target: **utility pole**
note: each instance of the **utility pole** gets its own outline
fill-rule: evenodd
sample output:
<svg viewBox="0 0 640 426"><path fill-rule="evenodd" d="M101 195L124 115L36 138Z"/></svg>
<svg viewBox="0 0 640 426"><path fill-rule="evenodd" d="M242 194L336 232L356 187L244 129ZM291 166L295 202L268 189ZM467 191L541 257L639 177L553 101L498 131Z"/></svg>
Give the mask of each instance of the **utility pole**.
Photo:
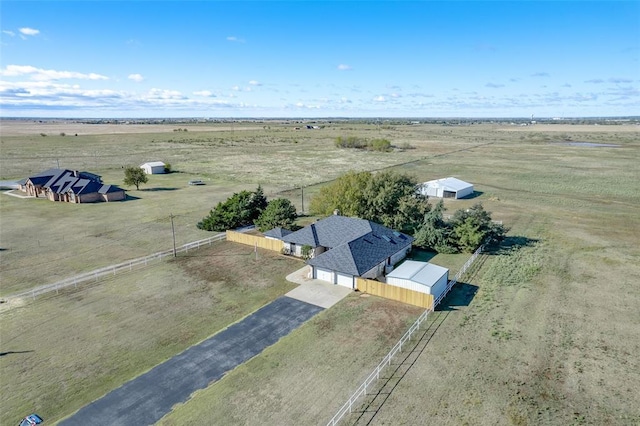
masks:
<svg viewBox="0 0 640 426"><path fill-rule="evenodd" d="M171 212L170 214L171 226L172 230L173 240L173 254L174 258L177 257L176 246L175 233L174 224L174 220L173 222L174 214L173 216Z"/></svg>
<svg viewBox="0 0 640 426"><path fill-rule="evenodd" d="M301 186L301 213L304 214L304 188L305 187Z"/></svg>

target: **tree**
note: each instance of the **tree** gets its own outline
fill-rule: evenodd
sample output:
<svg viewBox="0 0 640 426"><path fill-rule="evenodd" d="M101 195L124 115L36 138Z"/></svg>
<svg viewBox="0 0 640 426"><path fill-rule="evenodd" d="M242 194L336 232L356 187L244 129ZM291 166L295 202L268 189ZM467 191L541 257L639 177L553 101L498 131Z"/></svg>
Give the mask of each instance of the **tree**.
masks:
<svg viewBox="0 0 640 426"><path fill-rule="evenodd" d="M166 163L164 167L164 173L168 174L172 172L172 168L171 164L167 163Z"/></svg>
<svg viewBox="0 0 640 426"><path fill-rule="evenodd" d="M320 191L311 201L311 213L318 215L329 215L337 208L344 216L353 216L377 222L394 229L413 234L421 225L425 214L430 208L426 197L416 192L417 183L409 176L389 171L374 174L367 172L350 172L340 177L330 184L323 187Z"/></svg>
<svg viewBox="0 0 640 426"><path fill-rule="evenodd" d="M304 260L307 260L311 258L313 251L313 247L312 247L309 245L303 245L301 249L301 255Z"/></svg>
<svg viewBox="0 0 640 426"><path fill-rule="evenodd" d="M469 252L473 252L476 248L480 246L484 238L485 234L473 217L466 217L464 220L456 224L454 228L454 233L458 240L459 247L464 251Z"/></svg>
<svg viewBox="0 0 640 426"><path fill-rule="evenodd" d="M468 209L456 211L450 221L444 221L443 216L444 206L441 200L430 212L425 215L423 223L416 233L414 242L416 246L442 253L457 253L461 251L472 252L482 244L494 244L504 239L507 229L501 224L492 221L490 213L486 212L481 204L477 204Z"/></svg>
<svg viewBox="0 0 640 426"><path fill-rule="evenodd" d="M279 198L270 201L260 215L254 222L258 229L262 232L278 227L290 229L293 225L297 217L297 213L295 208L288 199L283 198Z"/></svg>
<svg viewBox="0 0 640 426"><path fill-rule="evenodd" d="M219 202L217 206L211 211L209 215L196 224L198 228L210 231L223 231L243 226L251 225L260 215L266 205L266 200L263 195L260 185L256 191L257 192L243 191L234 194L224 202Z"/></svg>
<svg viewBox="0 0 640 426"><path fill-rule="evenodd" d="M430 209L426 196L419 194L416 190L417 182L409 176L391 171L384 171L371 176L362 192L362 204L360 208L360 217L380 223L390 228L413 234L421 225L425 215Z"/></svg>
<svg viewBox="0 0 640 426"><path fill-rule="evenodd" d="M461 249L465 251L472 252L483 243L490 244L496 243L504 239L507 229L501 224L492 222L490 213L485 210L480 202L468 209L456 211L451 221L452 226L455 234L458 239L458 244Z"/></svg>
<svg viewBox="0 0 640 426"><path fill-rule="evenodd" d="M255 192L252 195L249 208L253 211L258 212L258 214L256 217L266 209L268 203L266 198L264 195L261 185L258 185Z"/></svg>
<svg viewBox="0 0 640 426"><path fill-rule="evenodd" d="M135 185L137 191L139 189L139 185L143 183L147 183L148 181L147 175L145 173L141 168L133 166L129 167L126 167L124 171L125 176L124 180L124 184L128 186Z"/></svg>
<svg viewBox="0 0 640 426"><path fill-rule="evenodd" d="M331 215L336 208L342 214L346 216L359 216L361 208L364 202L362 192L367 183L371 178L371 172L357 172L351 171L339 177L332 183L321 188L318 194L311 199L310 212L315 215L322 216Z"/></svg>
<svg viewBox="0 0 640 426"><path fill-rule="evenodd" d="M441 253L454 253L458 252L457 246L453 241L453 230L449 224L443 220L443 212L446 210L441 199L436 206L427 213L424 217L424 221L415 234L414 245L429 250L435 251Z"/></svg>

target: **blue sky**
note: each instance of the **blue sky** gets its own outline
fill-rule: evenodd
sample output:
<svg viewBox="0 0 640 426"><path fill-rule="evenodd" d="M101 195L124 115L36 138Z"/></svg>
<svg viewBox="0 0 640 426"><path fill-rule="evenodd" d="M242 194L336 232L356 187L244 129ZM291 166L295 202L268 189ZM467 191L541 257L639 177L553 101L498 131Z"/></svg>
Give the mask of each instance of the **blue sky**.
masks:
<svg viewBox="0 0 640 426"><path fill-rule="evenodd" d="M640 115L640 2L554 1L391 2L301 1L294 2L102 1L2 1L0 8L0 115L7 117L24 116L59 117L529 117L562 117Z"/></svg>

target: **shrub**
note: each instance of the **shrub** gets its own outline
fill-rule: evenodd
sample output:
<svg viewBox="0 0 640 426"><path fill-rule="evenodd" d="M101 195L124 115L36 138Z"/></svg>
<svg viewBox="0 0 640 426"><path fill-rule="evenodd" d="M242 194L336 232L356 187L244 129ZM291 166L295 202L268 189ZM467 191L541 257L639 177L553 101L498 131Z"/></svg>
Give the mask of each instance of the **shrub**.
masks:
<svg viewBox="0 0 640 426"><path fill-rule="evenodd" d="M383 152L387 152L391 150L391 142L385 139L374 139L369 145L369 149L376 151Z"/></svg>
<svg viewBox="0 0 640 426"><path fill-rule="evenodd" d="M243 191L234 194L224 202L219 202L217 206L211 211L209 215L197 223L197 227L204 230L221 232L230 229L253 224L255 220L259 217L267 205L261 186L259 186L255 192Z"/></svg>

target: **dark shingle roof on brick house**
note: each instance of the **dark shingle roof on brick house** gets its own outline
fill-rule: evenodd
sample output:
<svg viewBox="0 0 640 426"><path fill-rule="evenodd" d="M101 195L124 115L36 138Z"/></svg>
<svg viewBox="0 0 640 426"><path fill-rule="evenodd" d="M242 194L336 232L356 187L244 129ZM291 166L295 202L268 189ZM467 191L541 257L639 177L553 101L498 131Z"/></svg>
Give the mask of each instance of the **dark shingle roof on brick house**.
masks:
<svg viewBox="0 0 640 426"><path fill-rule="evenodd" d="M84 172L53 168L39 173L26 179L25 183L29 181L33 184L40 186L56 194L73 193L77 195L89 194L97 192L103 194L111 193L124 190L114 185L107 185L102 183L101 176L88 172Z"/></svg>
<svg viewBox="0 0 640 426"><path fill-rule="evenodd" d="M358 276L363 274L412 243L413 237L396 231L371 221L362 219L334 215L318 221L298 231L291 233L281 239L286 242L315 247L324 247L329 249L308 261L310 265L335 271Z"/></svg>

